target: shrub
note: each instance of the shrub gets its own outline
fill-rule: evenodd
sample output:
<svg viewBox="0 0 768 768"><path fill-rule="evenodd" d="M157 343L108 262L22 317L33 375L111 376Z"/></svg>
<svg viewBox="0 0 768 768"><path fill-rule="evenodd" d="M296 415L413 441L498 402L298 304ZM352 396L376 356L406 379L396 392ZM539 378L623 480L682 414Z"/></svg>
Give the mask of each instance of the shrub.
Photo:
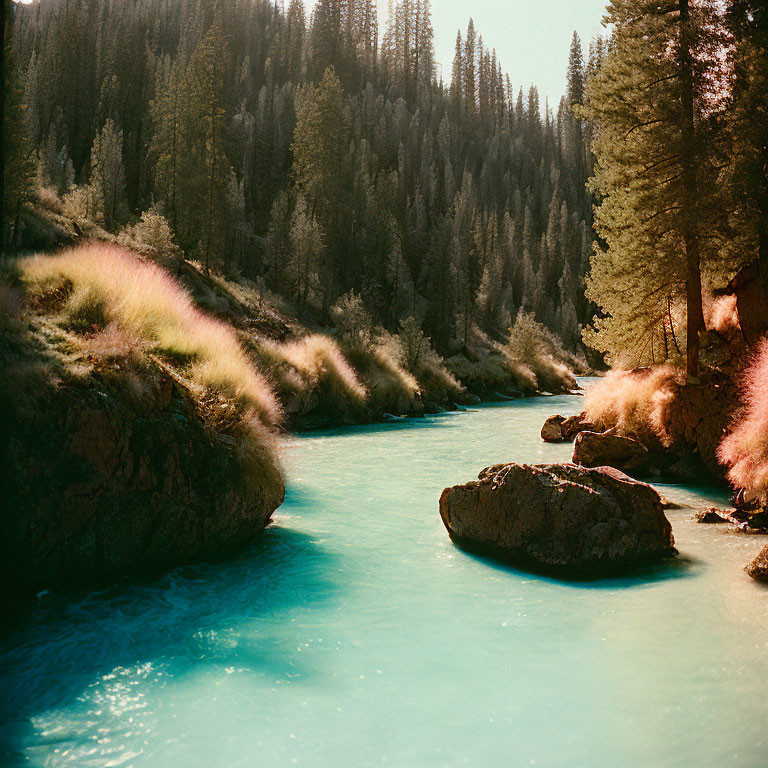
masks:
<svg viewBox="0 0 768 768"><path fill-rule="evenodd" d="M431 339L425 335L418 322L413 316L400 321L398 334L391 337L392 352L406 371L413 375L429 399L445 402L462 394L463 387L446 367L443 360L432 347Z"/></svg>
<svg viewBox="0 0 768 768"><path fill-rule="evenodd" d="M483 393L488 392L495 392L503 394L521 393L527 395L537 392L537 382L533 372L502 349L493 351L485 350L476 360L471 360L463 353L450 358L445 363L452 376L474 391Z"/></svg>
<svg viewBox="0 0 768 768"><path fill-rule="evenodd" d="M192 383L218 391L236 401L246 410L252 409L266 425L275 426L280 422L281 411L269 384L250 362L230 327L205 315L195 307L187 292L164 270L154 263L143 261L128 251L104 244L90 243L51 257L33 256L21 260L20 265L23 279L32 293L41 297L52 294L63 296L63 319L78 328L117 326L128 334L140 338L149 351L171 360Z"/></svg>
<svg viewBox="0 0 768 768"><path fill-rule="evenodd" d="M601 381L589 388L586 394L584 405L587 420L593 423L601 430L615 429L622 434L636 438L643 442L655 439L668 444L669 437L664 426L668 421L666 411L673 403L677 387L681 382L681 372L672 366L666 365L657 367L626 371L619 370L608 373Z"/></svg>
<svg viewBox="0 0 768 768"><path fill-rule="evenodd" d="M64 196L62 202L63 214L68 217L82 224L91 218L93 206L92 196L90 188L83 186L73 186Z"/></svg>
<svg viewBox="0 0 768 768"><path fill-rule="evenodd" d="M34 188L34 193L38 203L45 210L55 215L62 215L64 212L64 205L55 188L40 183Z"/></svg>
<svg viewBox="0 0 768 768"><path fill-rule="evenodd" d="M299 339L281 343L263 340L253 349L258 360L283 394L296 396L305 403L315 394L320 408L351 415L363 409L367 396L366 389L334 340L320 333Z"/></svg>
<svg viewBox="0 0 768 768"><path fill-rule="evenodd" d="M150 256L164 266L170 266L180 256L180 250L174 241L174 236L172 228L166 219L154 210L147 210L142 214L139 222L132 226L128 226L123 229L118 237L118 243L140 251Z"/></svg>
<svg viewBox="0 0 768 768"><path fill-rule="evenodd" d="M385 336L384 342L372 343L365 347L356 345L343 347L346 357L358 373L368 392L368 404L377 412L399 414L418 409L419 385L415 378L402 367L393 352Z"/></svg>
<svg viewBox="0 0 768 768"><path fill-rule="evenodd" d="M401 364L402 347L399 339L376 327L360 296L352 291L340 299L331 310L338 334L341 348L365 384L369 395L368 403L377 412L402 413L419 409L420 386L414 375Z"/></svg>
<svg viewBox="0 0 768 768"><path fill-rule="evenodd" d="M576 388L577 384L571 370L577 362L573 356L565 351L559 339L543 325L537 322L532 314L520 310L514 324L510 330L507 345L507 352L512 359L517 361L534 373L538 389L551 392L569 391Z"/></svg>
<svg viewBox="0 0 768 768"><path fill-rule="evenodd" d="M352 290L339 299L331 309L331 315L343 346L363 350L368 349L374 344L374 325L371 317L364 305L362 298Z"/></svg>
<svg viewBox="0 0 768 768"><path fill-rule="evenodd" d="M728 433L721 443L718 450L718 458L723 465L728 468L728 478L734 487L743 489L754 497L759 497L764 503L768 497L768 340L764 340L759 351L745 370L743 382L743 395L744 405L735 417Z"/></svg>

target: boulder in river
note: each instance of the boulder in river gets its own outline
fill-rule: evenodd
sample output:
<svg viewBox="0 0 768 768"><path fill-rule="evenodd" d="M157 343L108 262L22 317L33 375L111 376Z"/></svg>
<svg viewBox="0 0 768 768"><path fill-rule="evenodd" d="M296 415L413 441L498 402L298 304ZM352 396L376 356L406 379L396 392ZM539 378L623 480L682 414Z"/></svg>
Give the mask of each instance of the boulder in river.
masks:
<svg viewBox="0 0 768 768"><path fill-rule="evenodd" d="M756 558L745 568L746 572L753 578L760 581L768 582L768 545L766 545Z"/></svg>
<svg viewBox="0 0 768 768"><path fill-rule="evenodd" d="M551 443L559 443L564 441L563 431L562 427L565 417L558 415L553 415L546 420L541 431L541 437L543 441Z"/></svg>
<svg viewBox="0 0 768 768"><path fill-rule="evenodd" d="M624 471L634 470L646 463L649 457L649 451L639 442L631 438L618 436L613 434L584 431L577 436L574 448L573 462L582 466L591 468L600 467L611 467Z"/></svg>
<svg viewBox="0 0 768 768"><path fill-rule="evenodd" d="M453 540L466 547L500 557L514 564L573 578L590 578L622 571L675 553L671 526L664 514L660 496L651 486L634 480L612 468L591 469L570 464L536 466L509 464L491 467L481 471L478 481L445 489L440 500L441 517Z"/></svg>
<svg viewBox="0 0 768 768"><path fill-rule="evenodd" d="M572 442L580 432L594 429L595 426L585 421L582 413L571 417L565 417L561 415L553 415L546 420L542 428L541 435L543 441L553 443Z"/></svg>

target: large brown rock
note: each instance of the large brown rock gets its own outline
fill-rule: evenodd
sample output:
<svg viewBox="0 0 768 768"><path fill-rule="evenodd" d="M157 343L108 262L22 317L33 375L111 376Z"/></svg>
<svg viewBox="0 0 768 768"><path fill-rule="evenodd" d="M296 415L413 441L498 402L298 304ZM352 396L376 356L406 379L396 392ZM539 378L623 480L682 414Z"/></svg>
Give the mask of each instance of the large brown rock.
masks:
<svg viewBox="0 0 768 768"><path fill-rule="evenodd" d="M663 413L664 419L662 426L669 437L669 451L680 458L693 456L709 473L718 478L723 478L724 470L717 458L717 449L728 427L738 403L738 388L734 377L722 371L710 371L698 384L688 383L675 386L673 402Z"/></svg>
<svg viewBox="0 0 768 768"><path fill-rule="evenodd" d="M760 581L768 582L768 545L767 545L752 562L745 569L748 574L753 578Z"/></svg>
<svg viewBox="0 0 768 768"><path fill-rule="evenodd" d="M675 553L671 525L664 515L660 495L650 486L636 481L611 468L589 469L570 464L534 466L511 464L487 468L480 473L478 481L446 489L440 499L441 517L452 538L459 544L498 556L519 565L571 577L593 577L612 573Z"/></svg>
<svg viewBox="0 0 768 768"><path fill-rule="evenodd" d="M143 372L141 380L122 379L119 385L94 373L77 380L52 384L35 381L28 392L6 386L0 408L0 485L4 501L0 510L0 587L7 596L48 587L100 583L219 556L248 544L264 528L284 497L284 485L275 466L259 455L259 448L246 433L212 427L198 413L188 391L157 369Z"/></svg>
<svg viewBox="0 0 768 768"><path fill-rule="evenodd" d="M611 467L625 471L629 471L639 468L648 461L649 453L646 447L636 440L612 434L584 431L577 436L574 448L573 463L591 468L598 467Z"/></svg>

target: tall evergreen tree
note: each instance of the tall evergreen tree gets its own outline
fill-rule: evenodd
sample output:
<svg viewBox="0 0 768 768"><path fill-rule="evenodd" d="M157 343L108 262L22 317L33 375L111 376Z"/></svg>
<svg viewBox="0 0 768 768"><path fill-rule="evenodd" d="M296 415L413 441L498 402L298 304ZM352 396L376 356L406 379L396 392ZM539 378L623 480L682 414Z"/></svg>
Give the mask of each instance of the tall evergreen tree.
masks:
<svg viewBox="0 0 768 768"><path fill-rule="evenodd" d="M699 374L699 333L704 327L702 304L702 262L714 258L702 231L714 217L714 189L706 183L714 177L712 136L707 133L714 119L705 71L717 54L716 37L720 15L714 3L704 0L693 5L687 0L660 5L652 0L612 0L605 16L614 30L608 54L588 85L586 116L595 122L594 151L598 161L594 184L602 199L596 214L597 230L606 244L594 255L587 295L605 311L587 340L603 351L625 349L637 360L649 359L656 337L665 335L670 300L682 299L686 307L686 362L689 375Z"/></svg>
<svg viewBox="0 0 768 768"><path fill-rule="evenodd" d="M756 252L765 301L768 302L768 10L764 3L753 0L730 0L728 20L734 39L731 55L734 79L728 113L728 133L731 157L723 182L732 190L737 229L737 246L746 253Z"/></svg>

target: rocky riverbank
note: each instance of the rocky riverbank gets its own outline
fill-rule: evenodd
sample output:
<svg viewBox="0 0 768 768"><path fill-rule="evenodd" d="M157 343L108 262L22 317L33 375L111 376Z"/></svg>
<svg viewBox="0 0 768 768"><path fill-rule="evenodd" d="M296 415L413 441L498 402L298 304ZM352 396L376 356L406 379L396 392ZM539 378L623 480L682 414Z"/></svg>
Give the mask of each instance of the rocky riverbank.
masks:
<svg viewBox="0 0 768 768"><path fill-rule="evenodd" d="M359 323L364 314L354 294L340 303L336 327L330 331L298 320L247 282L234 282L187 262L178 263L175 275L135 252L102 243L89 243L56 255L22 258L0 277L0 365L1 471L6 503L0 516L2 579L8 594L27 593L44 587L99 583L221 555L249 543L267 524L285 494L276 452L282 432L380 421L388 415L422 415L480 401L473 388L490 398L536 395L541 380L550 390L567 391L576 383L568 369L545 355L524 365L499 343L483 352L464 350L444 364L414 321L401 324L399 335ZM466 369L472 387L466 388L453 372ZM530 319L527 334L540 332Z"/></svg>
<svg viewBox="0 0 768 768"><path fill-rule="evenodd" d="M6 599L47 588L99 584L220 556L245 546L262 531L285 496L276 448L279 409L226 325L203 315L165 274L128 256L102 253L100 258L20 262L0 290L0 479L4 499L0 516L0 577Z"/></svg>

